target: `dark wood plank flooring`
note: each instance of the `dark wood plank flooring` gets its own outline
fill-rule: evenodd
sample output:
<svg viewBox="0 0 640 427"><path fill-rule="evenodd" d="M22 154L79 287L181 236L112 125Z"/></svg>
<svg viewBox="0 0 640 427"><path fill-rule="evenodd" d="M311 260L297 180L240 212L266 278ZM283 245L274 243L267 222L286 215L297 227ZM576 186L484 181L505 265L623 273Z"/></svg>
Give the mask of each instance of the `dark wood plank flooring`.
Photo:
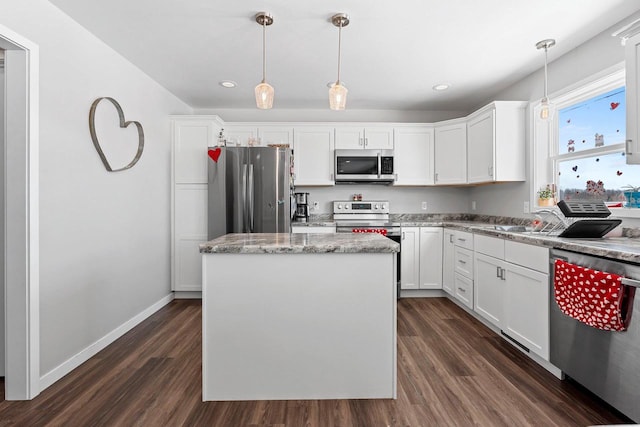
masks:
<svg viewBox="0 0 640 427"><path fill-rule="evenodd" d="M558 380L446 298L400 299L398 310L398 400L259 401L253 402L201 402L201 303L196 300L178 300L171 303L30 402L0 402L0 426L280 426L284 427L315 426L575 426L629 422L600 400L573 383Z"/></svg>

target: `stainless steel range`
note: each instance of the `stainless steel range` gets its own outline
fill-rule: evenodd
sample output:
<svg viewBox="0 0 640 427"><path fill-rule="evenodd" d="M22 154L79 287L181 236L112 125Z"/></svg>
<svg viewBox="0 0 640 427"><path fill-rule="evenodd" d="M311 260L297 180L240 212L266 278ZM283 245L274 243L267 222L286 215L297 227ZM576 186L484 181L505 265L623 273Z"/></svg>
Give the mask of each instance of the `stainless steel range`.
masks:
<svg viewBox="0 0 640 427"><path fill-rule="evenodd" d="M351 233L374 232L379 233L387 237L400 244L401 242L401 231L399 225L395 225L390 222L390 209L388 201L333 201L333 218L336 224L337 233ZM397 275L397 291L398 299L400 296L401 266L401 252L398 252L396 269Z"/></svg>

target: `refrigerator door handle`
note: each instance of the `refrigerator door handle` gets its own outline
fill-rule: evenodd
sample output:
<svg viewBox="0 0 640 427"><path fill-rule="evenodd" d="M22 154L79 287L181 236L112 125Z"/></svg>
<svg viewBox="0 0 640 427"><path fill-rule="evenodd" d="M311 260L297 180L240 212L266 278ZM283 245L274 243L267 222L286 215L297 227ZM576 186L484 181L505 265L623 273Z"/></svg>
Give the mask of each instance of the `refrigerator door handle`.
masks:
<svg viewBox="0 0 640 427"><path fill-rule="evenodd" d="M249 165L248 189L248 194L249 200L248 199L249 212L249 222L250 232L254 232L254 176L253 171L254 173L254 168L253 164Z"/></svg>

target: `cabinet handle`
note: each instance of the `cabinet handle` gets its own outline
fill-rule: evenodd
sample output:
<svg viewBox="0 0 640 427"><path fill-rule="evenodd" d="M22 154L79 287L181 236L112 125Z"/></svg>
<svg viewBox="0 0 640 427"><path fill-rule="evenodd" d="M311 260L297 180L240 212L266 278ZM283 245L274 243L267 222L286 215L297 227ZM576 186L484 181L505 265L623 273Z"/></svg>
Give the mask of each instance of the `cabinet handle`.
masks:
<svg viewBox="0 0 640 427"><path fill-rule="evenodd" d="M456 288L461 292L464 293L466 293L466 289L465 289L461 287Z"/></svg>
<svg viewBox="0 0 640 427"><path fill-rule="evenodd" d="M488 173L490 177L493 177L493 166L489 166L488 169Z"/></svg>
<svg viewBox="0 0 640 427"><path fill-rule="evenodd" d="M465 242L466 240L466 238L459 238L457 239L461 242Z"/></svg>
<svg viewBox="0 0 640 427"><path fill-rule="evenodd" d="M628 140L625 140L625 147L626 155L631 155L633 154L631 148L632 142L634 142L630 139L626 139Z"/></svg>
<svg viewBox="0 0 640 427"><path fill-rule="evenodd" d="M506 280L505 277L505 269L501 268L500 277L502 280Z"/></svg>
<svg viewBox="0 0 640 427"><path fill-rule="evenodd" d="M405 240L405 232L402 232L402 240Z"/></svg>
<svg viewBox="0 0 640 427"><path fill-rule="evenodd" d="M498 265L496 273L498 278L502 278L501 275L501 269Z"/></svg>
<svg viewBox="0 0 640 427"><path fill-rule="evenodd" d="M365 140L364 145L367 146L368 146L368 138L364 138L364 142Z"/></svg>
<svg viewBox="0 0 640 427"><path fill-rule="evenodd" d="M466 261L462 260L457 260L460 262L458 263L465 264L466 264Z"/></svg>
<svg viewBox="0 0 640 427"><path fill-rule="evenodd" d="M438 180L438 173L435 173L434 176L434 182L437 182Z"/></svg>
<svg viewBox="0 0 640 427"><path fill-rule="evenodd" d="M453 238L454 237L453 234L451 234L449 235L450 239L449 238L450 242L450 243L454 243Z"/></svg>
<svg viewBox="0 0 640 427"><path fill-rule="evenodd" d="M334 176L332 172L330 175L330 180L334 180Z"/></svg>
<svg viewBox="0 0 640 427"><path fill-rule="evenodd" d="M637 287L635 288L640 288L640 280L638 280L627 278L622 278L621 281L622 284L628 286Z"/></svg>

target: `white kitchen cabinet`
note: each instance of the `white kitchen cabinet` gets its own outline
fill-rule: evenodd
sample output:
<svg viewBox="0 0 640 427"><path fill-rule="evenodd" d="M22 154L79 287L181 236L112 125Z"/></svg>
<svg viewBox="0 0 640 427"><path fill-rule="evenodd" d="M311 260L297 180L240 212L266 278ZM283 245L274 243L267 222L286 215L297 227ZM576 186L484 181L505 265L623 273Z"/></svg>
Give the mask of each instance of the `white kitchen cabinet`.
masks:
<svg viewBox="0 0 640 427"><path fill-rule="evenodd" d="M394 146L393 127L383 126L359 127L361 126L337 126L335 129L335 149L384 149L393 150Z"/></svg>
<svg viewBox="0 0 640 427"><path fill-rule="evenodd" d="M504 308L505 312L503 329L506 334L544 359L549 360L549 275L527 268L509 263L505 263L505 270L504 274L506 285Z"/></svg>
<svg viewBox="0 0 640 427"><path fill-rule="evenodd" d="M262 124L258 130L258 137L260 140L262 146L266 146L270 144L287 144L293 148L294 134L293 127L268 125Z"/></svg>
<svg viewBox="0 0 640 427"><path fill-rule="evenodd" d="M454 239L455 231L448 229L443 229L443 253L442 276L442 286L443 290L453 296L455 292L455 248Z"/></svg>
<svg viewBox="0 0 640 427"><path fill-rule="evenodd" d="M435 126L434 145L434 183L437 185L444 185L463 184L467 183L467 129L465 121L457 121Z"/></svg>
<svg viewBox="0 0 640 427"><path fill-rule="evenodd" d="M201 291L202 276L201 257L198 245L208 239L207 213L208 184L207 175L208 162L212 161L207 154L207 149L217 143L218 135L223 123L217 116L176 116L171 118L172 137L171 212L171 285L173 291Z"/></svg>
<svg viewBox="0 0 640 427"><path fill-rule="evenodd" d="M640 164L640 119L638 115L640 112L640 33L627 39L625 44L626 74L626 164Z"/></svg>
<svg viewBox="0 0 640 427"><path fill-rule="evenodd" d="M454 294L457 299L466 306L470 309L473 309L473 294L474 290L473 285L473 280L467 277L460 274L456 273L454 283L455 289Z"/></svg>
<svg viewBox="0 0 640 427"><path fill-rule="evenodd" d="M422 186L433 185L434 173L434 132L433 127L428 126L414 127L397 127L394 132L395 145L394 152L394 171L396 175L395 186Z"/></svg>
<svg viewBox="0 0 640 427"><path fill-rule="evenodd" d="M526 180L525 169L525 109L526 103L518 101L497 101L471 114L467 120L467 183L505 182L510 181L522 181Z"/></svg>
<svg viewBox="0 0 640 427"><path fill-rule="evenodd" d="M474 255L474 304L476 312L492 324L501 329L503 328L503 315L505 300L505 283L502 277L505 266L504 260L496 258L477 252Z"/></svg>
<svg viewBox="0 0 640 427"><path fill-rule="evenodd" d="M419 289L420 285L420 227L402 227L401 231L402 235L401 240L401 289Z"/></svg>
<svg viewBox="0 0 640 427"><path fill-rule="evenodd" d="M420 227L419 246L419 274L420 280L419 289L442 289L442 270L443 266L442 261L443 255L442 251L443 241L443 229L440 227ZM403 258L405 254L401 252L402 256Z"/></svg>
<svg viewBox="0 0 640 427"><path fill-rule="evenodd" d="M248 140L251 138L258 139L258 125L242 125L226 124L224 127L224 135L228 145L231 146L248 146Z"/></svg>
<svg viewBox="0 0 640 427"><path fill-rule="evenodd" d="M334 179L334 128L326 126L304 126L294 128L295 137L293 146L294 148L294 182L296 186L330 186L335 184Z"/></svg>

